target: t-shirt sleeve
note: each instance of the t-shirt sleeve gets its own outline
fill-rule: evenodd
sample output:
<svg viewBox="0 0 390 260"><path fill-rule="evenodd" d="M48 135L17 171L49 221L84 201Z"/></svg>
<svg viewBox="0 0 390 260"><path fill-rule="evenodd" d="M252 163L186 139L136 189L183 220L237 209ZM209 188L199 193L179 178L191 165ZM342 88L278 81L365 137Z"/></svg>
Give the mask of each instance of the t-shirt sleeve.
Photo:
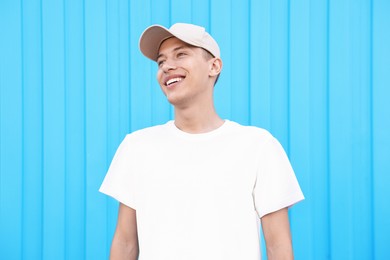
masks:
<svg viewBox="0 0 390 260"><path fill-rule="evenodd" d="M282 146L273 136L269 134L269 138L266 142L265 140L262 154L258 170L256 184L254 190L254 198L256 210L260 218L267 214L286 207L290 207L294 204L304 199L304 197L294 172L287 156Z"/></svg>
<svg viewBox="0 0 390 260"><path fill-rule="evenodd" d="M136 179L134 175L135 173L132 169L131 163L134 158L132 154L128 136L127 135L118 148L115 154L108 171L99 190L101 192L107 195L112 197L122 203L136 210L136 184Z"/></svg>

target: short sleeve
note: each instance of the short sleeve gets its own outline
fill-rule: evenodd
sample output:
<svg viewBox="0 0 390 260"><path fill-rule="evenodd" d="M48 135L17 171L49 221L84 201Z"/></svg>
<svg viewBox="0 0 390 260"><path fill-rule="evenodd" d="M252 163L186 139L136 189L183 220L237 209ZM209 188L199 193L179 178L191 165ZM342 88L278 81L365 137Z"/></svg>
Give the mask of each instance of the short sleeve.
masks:
<svg viewBox="0 0 390 260"><path fill-rule="evenodd" d="M264 142L264 147L262 147L262 155L259 164L256 182L253 193L256 210L260 218L267 214L292 205L304 199L304 197L294 172L287 156L282 146L273 136L269 134L269 139Z"/></svg>
<svg viewBox="0 0 390 260"><path fill-rule="evenodd" d="M135 174L131 161L135 159L132 155L131 149L129 141L129 134L122 142L118 148L115 154L108 171L99 190L101 192L107 195L112 197L122 203L136 210L136 201L135 197L136 191L136 179L134 175Z"/></svg>

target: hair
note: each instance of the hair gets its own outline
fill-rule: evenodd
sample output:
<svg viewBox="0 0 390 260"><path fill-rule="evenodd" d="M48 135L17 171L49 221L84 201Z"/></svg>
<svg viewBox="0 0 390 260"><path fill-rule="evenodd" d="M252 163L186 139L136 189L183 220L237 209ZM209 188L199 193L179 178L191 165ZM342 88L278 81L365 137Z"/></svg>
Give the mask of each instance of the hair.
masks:
<svg viewBox="0 0 390 260"><path fill-rule="evenodd" d="M210 60L211 59L216 57L207 50L202 48L203 52L203 56L206 60ZM215 83L214 81L214 86L215 86L219 78L220 74L221 73L219 73L216 78Z"/></svg>

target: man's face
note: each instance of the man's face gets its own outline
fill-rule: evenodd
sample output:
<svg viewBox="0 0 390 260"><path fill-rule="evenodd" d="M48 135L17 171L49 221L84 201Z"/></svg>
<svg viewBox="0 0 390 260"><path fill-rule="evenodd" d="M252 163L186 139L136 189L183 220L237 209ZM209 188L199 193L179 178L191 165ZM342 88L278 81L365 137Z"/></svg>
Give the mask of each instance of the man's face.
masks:
<svg viewBox="0 0 390 260"><path fill-rule="evenodd" d="M172 37L164 41L160 47L157 61L158 65L157 79L162 90L167 97L168 101L176 107L186 107L194 104L212 100L213 80L210 76L210 72L212 68L213 59L206 60L203 49L191 46L176 38Z"/></svg>

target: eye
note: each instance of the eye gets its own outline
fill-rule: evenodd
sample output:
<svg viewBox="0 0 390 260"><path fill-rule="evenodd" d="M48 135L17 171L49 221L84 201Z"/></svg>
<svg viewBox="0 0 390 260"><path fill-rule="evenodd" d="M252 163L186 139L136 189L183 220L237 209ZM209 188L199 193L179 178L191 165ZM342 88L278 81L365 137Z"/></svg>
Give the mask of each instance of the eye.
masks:
<svg viewBox="0 0 390 260"><path fill-rule="evenodd" d="M164 64L164 60L159 60L157 61L158 67L160 67Z"/></svg>
<svg viewBox="0 0 390 260"><path fill-rule="evenodd" d="M177 55L177 57L181 57L186 55L186 53L184 52L179 52Z"/></svg>

